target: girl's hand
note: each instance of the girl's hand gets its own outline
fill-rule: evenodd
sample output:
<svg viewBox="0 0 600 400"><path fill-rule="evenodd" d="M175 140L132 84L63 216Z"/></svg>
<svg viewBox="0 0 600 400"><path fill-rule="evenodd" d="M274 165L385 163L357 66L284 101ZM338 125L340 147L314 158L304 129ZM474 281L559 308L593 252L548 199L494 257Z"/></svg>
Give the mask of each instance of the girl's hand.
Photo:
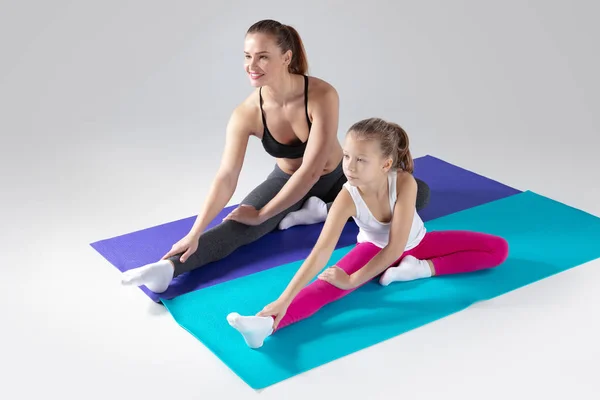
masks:
<svg viewBox="0 0 600 400"><path fill-rule="evenodd" d="M284 299L280 298L264 307L263 310L258 313L257 312L257 316L265 316L269 317L270 316L274 318L273 329L274 330L276 329L280 321L284 317L291 302L291 300Z"/></svg>
<svg viewBox="0 0 600 400"><path fill-rule="evenodd" d="M318 277L318 279L325 281L343 290L348 290L353 288L353 284L350 276L344 271L340 268L336 266L333 266L323 271Z"/></svg>

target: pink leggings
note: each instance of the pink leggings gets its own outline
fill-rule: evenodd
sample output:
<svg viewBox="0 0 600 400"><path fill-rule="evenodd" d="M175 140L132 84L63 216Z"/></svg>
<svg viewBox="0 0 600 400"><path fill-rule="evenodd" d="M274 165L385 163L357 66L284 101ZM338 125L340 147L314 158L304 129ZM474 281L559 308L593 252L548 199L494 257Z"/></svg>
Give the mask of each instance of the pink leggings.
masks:
<svg viewBox="0 0 600 400"><path fill-rule="evenodd" d="M407 251L390 266L397 266L404 256L411 255L418 259L429 260L433 262L436 275L442 275L464 273L496 267L504 262L508 255L508 244L506 240L500 237L483 233L467 231L433 231L427 233L417 247ZM278 325L277 330L311 316L327 304L339 299L355 290L342 290L324 281L317 279L300 291L289 306L285 316ZM341 259L336 265L347 273L352 274L367 264L381 249L371 243L366 242L359 244Z"/></svg>

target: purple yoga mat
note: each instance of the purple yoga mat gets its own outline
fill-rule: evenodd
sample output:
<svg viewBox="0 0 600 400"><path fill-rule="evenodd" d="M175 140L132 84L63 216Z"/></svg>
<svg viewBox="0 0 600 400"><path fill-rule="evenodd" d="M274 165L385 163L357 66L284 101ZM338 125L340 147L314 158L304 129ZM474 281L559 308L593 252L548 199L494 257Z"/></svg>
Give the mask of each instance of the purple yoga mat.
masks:
<svg viewBox="0 0 600 400"><path fill-rule="evenodd" d="M158 295L143 287L139 288L154 301L159 302L160 298L171 299L179 295L284 264L307 258L320 233L323 223L306 226L297 226L284 231L275 231L249 245L243 246L226 258L181 275L174 280L167 291ZM430 186L431 194L429 205L418 213L426 221L519 193L520 191L429 155L415 159L415 176L423 180ZM156 261L168 251L172 245L187 233L195 221L195 216L92 243L91 246L120 271L124 271ZM349 220L342 234L336 248L344 247L355 243L358 230L354 222ZM209 226L209 228L219 223L236 205L225 208Z"/></svg>

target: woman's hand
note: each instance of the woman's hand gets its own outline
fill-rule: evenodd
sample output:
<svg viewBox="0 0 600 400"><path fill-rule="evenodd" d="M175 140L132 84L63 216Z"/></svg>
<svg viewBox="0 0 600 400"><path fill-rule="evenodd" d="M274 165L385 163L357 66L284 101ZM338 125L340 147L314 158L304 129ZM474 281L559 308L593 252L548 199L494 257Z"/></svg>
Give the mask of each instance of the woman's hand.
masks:
<svg viewBox="0 0 600 400"><path fill-rule="evenodd" d="M335 265L323 271L318 277L318 279L325 281L343 290L348 290L354 288L354 286L351 277L345 271Z"/></svg>
<svg viewBox="0 0 600 400"><path fill-rule="evenodd" d="M168 258L177 254L183 253L179 261L184 262L197 250L199 237L196 234L189 233L172 246L171 250L162 257L161 260L164 260Z"/></svg>
<svg viewBox="0 0 600 400"><path fill-rule="evenodd" d="M257 316L269 317L270 316L274 318L273 329L274 330L276 329L280 321L284 317L291 302L292 301L284 298L280 298L275 301L269 304L263 308L263 310L258 313L257 312Z"/></svg>
<svg viewBox="0 0 600 400"><path fill-rule="evenodd" d="M255 226L263 223L264 219L260 213L255 207L248 205L241 204L222 220L233 220L242 223L242 224Z"/></svg>

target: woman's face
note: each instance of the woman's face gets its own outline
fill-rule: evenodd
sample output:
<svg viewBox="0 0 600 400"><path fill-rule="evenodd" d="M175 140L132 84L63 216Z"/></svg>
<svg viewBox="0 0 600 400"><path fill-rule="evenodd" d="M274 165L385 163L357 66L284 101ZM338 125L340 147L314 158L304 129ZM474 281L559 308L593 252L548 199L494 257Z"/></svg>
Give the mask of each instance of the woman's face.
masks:
<svg viewBox="0 0 600 400"><path fill-rule="evenodd" d="M286 71L291 59L291 52L282 53L272 36L261 33L252 33L246 35L244 46L245 65L245 69L248 75L252 86L258 87L268 85L268 83L278 81L280 76Z"/></svg>

